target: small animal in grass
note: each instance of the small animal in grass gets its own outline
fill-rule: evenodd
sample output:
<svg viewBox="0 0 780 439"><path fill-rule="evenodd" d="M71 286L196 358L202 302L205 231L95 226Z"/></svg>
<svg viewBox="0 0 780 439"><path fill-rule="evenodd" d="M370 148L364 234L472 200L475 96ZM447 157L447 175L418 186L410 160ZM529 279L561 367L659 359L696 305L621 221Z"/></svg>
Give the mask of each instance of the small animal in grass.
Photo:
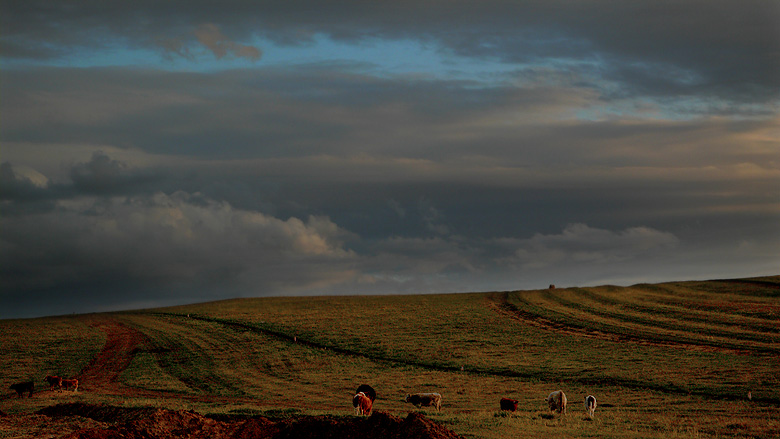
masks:
<svg viewBox="0 0 780 439"><path fill-rule="evenodd" d="M500 407L502 411L509 411L513 412L517 411L517 409L519 401L517 400L512 399L503 397L505 398L500 398Z"/></svg>
<svg viewBox="0 0 780 439"><path fill-rule="evenodd" d="M44 381L48 382L51 391L53 391L56 387L60 392L62 388L62 378L58 376L53 376L49 375L44 378Z"/></svg>
<svg viewBox="0 0 780 439"><path fill-rule="evenodd" d="M78 390L79 383L78 379L62 379L62 385L65 390L72 388L74 392Z"/></svg>

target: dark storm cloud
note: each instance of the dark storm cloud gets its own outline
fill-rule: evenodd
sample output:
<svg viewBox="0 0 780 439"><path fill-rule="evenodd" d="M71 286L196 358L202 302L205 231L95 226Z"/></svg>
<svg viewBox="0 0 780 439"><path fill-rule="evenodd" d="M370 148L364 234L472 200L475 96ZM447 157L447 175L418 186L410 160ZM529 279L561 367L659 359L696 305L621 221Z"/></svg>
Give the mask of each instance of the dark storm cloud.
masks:
<svg viewBox="0 0 780 439"><path fill-rule="evenodd" d="M343 248L343 240L350 235L326 218L311 216L304 220L293 218L282 220L256 212L236 209L226 203L209 199L201 195L178 192L168 195L159 193L122 197L81 197L60 199L53 210L20 216L4 217L0 240L2 244L0 291L8 314L13 312L11 304L28 293L40 299L58 297L62 294L73 294L93 306L127 306L130 301L162 294L164 300L212 297L220 291L257 294L282 289L297 290L348 275L352 252ZM72 305L65 312L76 311ZM125 295L133 291L131 300ZM50 308L40 312L56 312Z"/></svg>
<svg viewBox="0 0 780 439"><path fill-rule="evenodd" d="M65 56L82 48L116 45L159 48L192 57L191 47L198 43L219 57L229 54L259 59L261 49L245 44L255 35L282 45L310 44L318 33L340 41L354 42L378 38L417 40L465 57L499 59L512 63L539 63L543 59L595 65L603 77L623 83L626 92L667 94L675 90L694 95L704 94L739 100L766 99L767 93L776 98L779 86L780 6L772 1L680 1L626 2L622 1L456 2L395 2L376 5L362 2L264 2L260 4L241 2L155 2L107 3L89 1L58 3L23 0L2 3L2 53L4 57L39 58L56 55Z"/></svg>
<svg viewBox="0 0 780 439"><path fill-rule="evenodd" d="M707 149L707 164L716 164L732 154L743 155L748 162L762 162L754 139L744 138L745 150L733 151L730 141L763 125L770 129L776 122L770 119L739 122L719 119L684 121L652 120L608 120L593 122L573 119L573 112L599 106L599 95L591 89L535 83L478 87L467 81L382 79L352 72L292 69L242 70L211 74L177 73L127 69L40 69L4 73L13 87L3 88L4 106L16 110L5 114L0 138L6 142L78 143L136 148L152 153L217 159L302 157L320 155L402 157L438 161L479 156L501 158L503 164L515 166L546 165L565 162L619 165L669 163L669 154L676 155L676 165L702 166L698 152ZM697 139L681 149L677 138Z"/></svg>
<svg viewBox="0 0 780 439"><path fill-rule="evenodd" d="M154 186L161 177L147 170L132 169L126 163L112 159L101 151L94 152L89 162L75 164L70 170L70 176L75 192L81 194L115 195L135 193Z"/></svg>
<svg viewBox="0 0 780 439"><path fill-rule="evenodd" d="M384 2L261 2L64 2L8 1L0 4L0 54L9 65L0 72L2 162L0 175L0 317L124 308L268 294L418 293L510 289L573 285L773 274L777 266L778 221L778 64L777 6L771 2ZM434 48L448 63L465 56L470 68L507 63L486 79L435 71L404 75L383 70L382 62L333 57L326 62L264 65L272 50L320 44L325 38L352 45L390 38ZM77 68L82 54L139 49L156 49L162 56L138 67ZM170 68L176 57L210 66L193 72ZM214 66L230 61L250 61L245 69L225 70Z"/></svg>
<svg viewBox="0 0 780 439"><path fill-rule="evenodd" d="M751 222L738 212L747 200L734 195L732 225L744 228L738 248L720 236L723 214L707 212L708 206L728 207L723 198L737 187L733 183L687 180L686 190L672 206L664 186L646 187L650 180L621 178L623 193L592 176L579 182L586 187L553 189L485 186L454 182L336 183L314 176L305 179L306 166L290 177L295 186L278 179L275 191L257 184L258 175L231 163L212 162L195 175L158 165L155 173L169 176L160 186L190 188L168 192L157 191L153 183L133 192L123 186L145 172L100 152L83 162L73 163L68 174L73 180L50 186L32 170L15 171L12 165L3 165L3 174L47 193L50 209L3 217L0 234L0 286L6 316L51 314L179 303L249 295L275 294L418 293L511 289L600 282L668 280L668 274L681 265L693 269L687 257L696 245L717 238L732 256L773 261L768 251L777 229L755 215L768 201L758 193L746 213ZM251 202L234 193L235 204L224 201L224 194L244 185L253 187L278 214L260 213ZM701 274L727 273L728 266L715 257ZM23 197L41 197L20 190L14 199L4 199L4 209L24 203ZM103 181L114 191L93 191L87 182ZM670 208L678 218L669 222L667 212L658 213L662 221L647 213ZM702 200L701 192L712 191L712 203ZM225 183L219 192L213 189L215 177ZM687 227L694 225L699 238L692 239ZM767 239L768 247L755 239L758 235ZM76 308L64 296L84 304ZM681 187L678 182L670 181L670 189Z"/></svg>

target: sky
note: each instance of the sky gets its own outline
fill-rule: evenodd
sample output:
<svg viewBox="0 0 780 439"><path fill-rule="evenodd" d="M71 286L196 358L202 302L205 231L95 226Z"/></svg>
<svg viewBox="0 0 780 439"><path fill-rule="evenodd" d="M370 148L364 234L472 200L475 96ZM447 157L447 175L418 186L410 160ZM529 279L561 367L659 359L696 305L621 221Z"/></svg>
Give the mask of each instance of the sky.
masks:
<svg viewBox="0 0 780 439"><path fill-rule="evenodd" d="M223 1L139 0L134 2L7 0L0 3L0 319L157 307L240 297L370 294L418 294L510 290L746 277L780 274L780 2L768 0L536 1Z"/></svg>

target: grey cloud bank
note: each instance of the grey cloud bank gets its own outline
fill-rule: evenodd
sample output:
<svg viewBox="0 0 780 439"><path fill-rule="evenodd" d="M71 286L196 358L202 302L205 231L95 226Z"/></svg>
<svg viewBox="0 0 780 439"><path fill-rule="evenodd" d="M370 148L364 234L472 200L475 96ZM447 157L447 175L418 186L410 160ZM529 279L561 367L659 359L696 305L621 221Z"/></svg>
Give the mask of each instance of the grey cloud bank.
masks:
<svg viewBox="0 0 780 439"><path fill-rule="evenodd" d="M780 261L780 124L779 7L771 2L562 2L398 3L370 6L351 2L207 3L143 2L109 4L8 2L0 6L0 143L0 318L156 306L233 297L273 295L422 293L495 290L734 277L776 274ZM354 59L348 49L391 41L406 48L429 47L444 61L436 66L420 63L417 75L393 71L405 53ZM332 42L345 51L315 62L304 59L266 64L271 55L308 47L327 49ZM137 62L139 49L149 58Z"/></svg>

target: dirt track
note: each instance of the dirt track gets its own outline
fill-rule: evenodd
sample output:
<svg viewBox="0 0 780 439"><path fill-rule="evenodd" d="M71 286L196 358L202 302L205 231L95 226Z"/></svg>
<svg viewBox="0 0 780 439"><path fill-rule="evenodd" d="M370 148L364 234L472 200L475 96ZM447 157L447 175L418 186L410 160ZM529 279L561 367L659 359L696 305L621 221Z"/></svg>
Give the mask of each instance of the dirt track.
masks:
<svg viewBox="0 0 780 439"><path fill-rule="evenodd" d="M129 391L141 393L147 393L126 387L118 382L118 377L129 365L137 348L146 340L146 336L139 331L110 318L93 318L88 319L87 324L102 331L106 334L106 343L101 351L81 372L77 377L82 385L91 392L112 394L125 393Z"/></svg>

